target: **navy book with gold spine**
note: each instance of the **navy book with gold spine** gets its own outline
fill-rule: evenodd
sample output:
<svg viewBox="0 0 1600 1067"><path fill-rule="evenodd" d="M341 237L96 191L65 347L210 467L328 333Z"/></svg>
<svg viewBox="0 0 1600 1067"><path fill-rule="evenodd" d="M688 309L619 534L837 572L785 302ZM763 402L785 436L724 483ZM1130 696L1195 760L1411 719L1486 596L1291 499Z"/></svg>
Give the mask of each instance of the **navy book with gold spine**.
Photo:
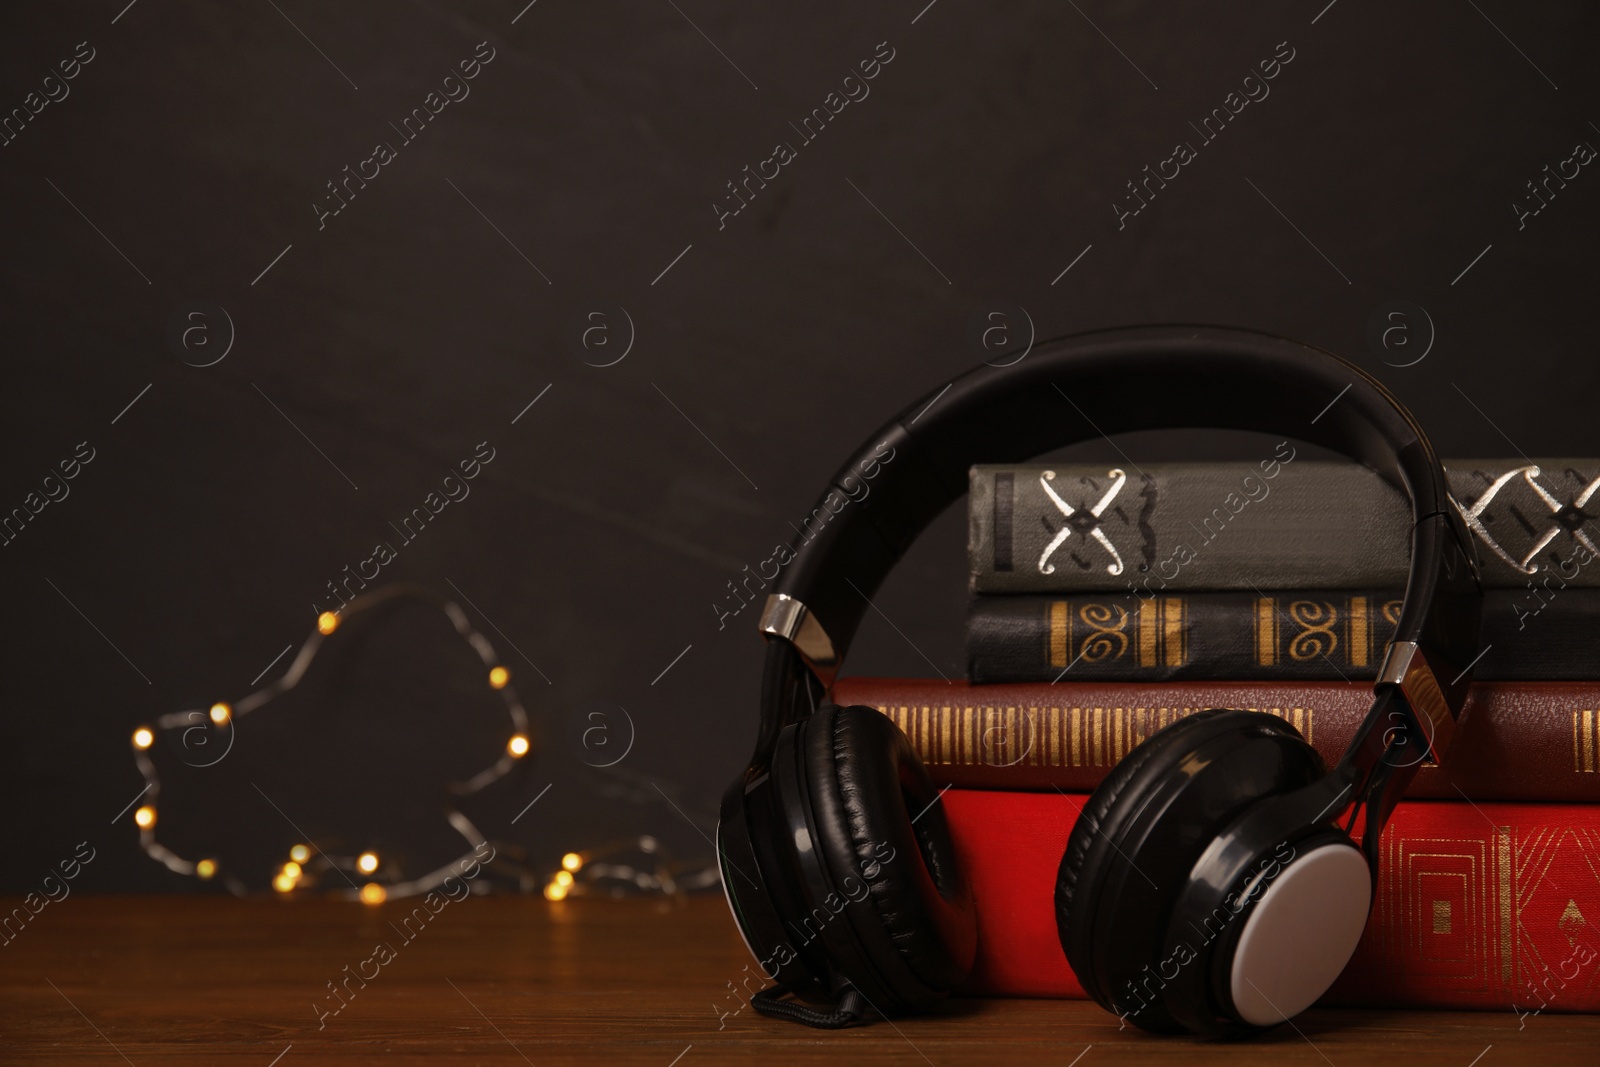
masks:
<svg viewBox="0 0 1600 1067"><path fill-rule="evenodd" d="M1090 593L1065 596L993 596L972 598L966 620L967 673L973 683L1050 682L1061 680L1156 681L1214 678L1245 680L1368 680L1375 676L1402 605L1400 591L1268 591L1206 592L1139 597ZM1475 678L1483 680L1600 680L1600 589L1571 588L1531 594L1527 590L1493 589L1486 591Z"/></svg>

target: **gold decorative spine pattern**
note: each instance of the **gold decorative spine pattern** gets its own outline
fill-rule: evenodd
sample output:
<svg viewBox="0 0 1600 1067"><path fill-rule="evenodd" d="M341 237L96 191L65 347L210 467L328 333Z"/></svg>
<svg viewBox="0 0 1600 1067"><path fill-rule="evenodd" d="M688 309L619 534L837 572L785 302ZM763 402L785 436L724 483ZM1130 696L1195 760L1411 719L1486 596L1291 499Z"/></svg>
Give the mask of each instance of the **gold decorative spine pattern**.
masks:
<svg viewBox="0 0 1600 1067"><path fill-rule="evenodd" d="M1278 634L1277 629L1277 615L1275 601L1269 597L1258 598L1255 616L1255 633L1258 664L1262 666L1274 666L1277 662Z"/></svg>
<svg viewBox="0 0 1600 1067"><path fill-rule="evenodd" d="M971 705L877 705L908 737L924 764L949 766L1111 767L1155 731L1204 707L1131 707L975 704ZM1310 742L1314 743L1314 709L1303 707L1263 707L1247 709L1270 713L1288 721Z"/></svg>
<svg viewBox="0 0 1600 1067"><path fill-rule="evenodd" d="M1181 666L1187 662L1187 650L1184 603L1181 597L1165 597L1163 605L1164 618L1163 641L1165 653L1165 662L1167 666Z"/></svg>
<svg viewBox="0 0 1600 1067"><path fill-rule="evenodd" d="M1391 631L1397 623L1401 600L1377 602L1363 596L1351 596L1345 600L1294 600L1285 604L1278 598L1263 596L1256 598L1252 621L1256 663L1262 667L1274 667L1286 663L1322 659L1356 668L1371 667L1381 656L1381 646L1375 639L1375 629L1381 619Z"/></svg>
<svg viewBox="0 0 1600 1067"><path fill-rule="evenodd" d="M1515 929L1513 881L1515 872L1512 860L1512 831L1510 826L1496 826L1496 848L1498 883L1500 965L1502 982L1509 986L1513 981L1515 969L1514 936Z"/></svg>
<svg viewBox="0 0 1600 1067"><path fill-rule="evenodd" d="M1189 652L1187 604L1182 596L1160 596L1143 599L1133 614L1118 604L1092 600L1054 600L1048 606L1048 661L1053 668L1062 669L1080 659L1093 664L1135 660L1140 668L1181 667L1188 663Z"/></svg>
<svg viewBox="0 0 1600 1067"><path fill-rule="evenodd" d="M1138 617L1139 639L1139 667L1154 667L1159 665L1159 633L1158 622L1161 609L1158 597L1141 600Z"/></svg>
<svg viewBox="0 0 1600 1067"><path fill-rule="evenodd" d="M1596 898L1591 857L1600 853L1600 832L1585 827L1548 823L1531 814L1526 825L1464 826L1442 835L1415 832L1384 837L1381 847L1387 890L1378 896L1355 967L1382 982L1369 961L1402 957L1415 961L1431 995L1447 999L1457 994L1507 1005L1519 1013L1537 1012L1551 1002L1558 1011L1576 992L1571 964L1593 959L1592 928L1582 908ZM1593 972L1575 981L1588 982Z"/></svg>
<svg viewBox="0 0 1600 1067"><path fill-rule="evenodd" d="M1572 711L1573 731L1573 747L1574 769L1575 773L1596 773L1600 760L1600 743L1597 743L1596 728L1596 712L1593 708Z"/></svg>
<svg viewBox="0 0 1600 1067"><path fill-rule="evenodd" d="M1064 668L1069 664L1069 651L1071 644L1071 632L1069 606L1066 601L1055 601L1050 604L1050 662L1053 667Z"/></svg>
<svg viewBox="0 0 1600 1067"><path fill-rule="evenodd" d="M1371 636L1367 597L1352 597L1349 607L1349 620L1348 643L1351 666L1367 666L1371 660L1370 640Z"/></svg>

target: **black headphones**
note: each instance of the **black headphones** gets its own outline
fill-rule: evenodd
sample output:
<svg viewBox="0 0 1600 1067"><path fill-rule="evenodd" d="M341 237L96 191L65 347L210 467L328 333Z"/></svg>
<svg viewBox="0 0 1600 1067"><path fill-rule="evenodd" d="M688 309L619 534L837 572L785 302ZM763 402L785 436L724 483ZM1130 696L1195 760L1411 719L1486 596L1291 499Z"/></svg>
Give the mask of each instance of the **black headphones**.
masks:
<svg viewBox="0 0 1600 1067"><path fill-rule="evenodd" d="M1418 765L1443 756L1466 696L1481 611L1476 559L1438 459L1415 419L1381 384L1357 367L1324 351L1273 336L1209 327L1153 327L1092 332L1037 346L1023 357L980 366L914 404L874 434L834 478L780 564L759 625L768 638L756 752L723 799L716 843L722 881L735 921L771 986L751 999L757 1011L822 1027L850 1026L871 1008L884 1015L928 1009L966 979L977 949L973 902L954 857L938 794L902 732L874 708L834 706L826 695L872 596L897 559L931 520L965 492L970 464L1019 462L1065 445L1130 430L1175 427L1252 429L1312 442L1368 464L1408 492L1414 518L1410 572L1398 625L1379 674L1371 711L1332 772L1290 724L1269 714L1215 709L1185 717L1136 746L1088 799L1069 838L1056 885L1058 929L1067 960L1092 999L1146 1030L1237 1035L1277 1024L1308 1007L1338 977L1364 929L1377 876L1379 833ZM1349 833L1364 814L1359 845Z"/></svg>

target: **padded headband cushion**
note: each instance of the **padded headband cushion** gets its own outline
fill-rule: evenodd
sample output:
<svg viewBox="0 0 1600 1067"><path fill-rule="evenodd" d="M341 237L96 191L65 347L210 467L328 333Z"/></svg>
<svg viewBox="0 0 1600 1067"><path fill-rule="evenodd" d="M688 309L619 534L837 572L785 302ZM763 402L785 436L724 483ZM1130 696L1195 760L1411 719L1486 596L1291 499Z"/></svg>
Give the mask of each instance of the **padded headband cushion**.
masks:
<svg viewBox="0 0 1600 1067"><path fill-rule="evenodd" d="M849 932L864 951L873 975L847 975L880 1007L926 1008L965 979L976 955L976 921L969 890L958 869L939 795L906 738L884 715L869 707L826 705L803 724L801 741L819 851L834 889L844 898ZM891 1003L879 1002L872 987L876 986ZM823 930L830 937L844 932Z"/></svg>

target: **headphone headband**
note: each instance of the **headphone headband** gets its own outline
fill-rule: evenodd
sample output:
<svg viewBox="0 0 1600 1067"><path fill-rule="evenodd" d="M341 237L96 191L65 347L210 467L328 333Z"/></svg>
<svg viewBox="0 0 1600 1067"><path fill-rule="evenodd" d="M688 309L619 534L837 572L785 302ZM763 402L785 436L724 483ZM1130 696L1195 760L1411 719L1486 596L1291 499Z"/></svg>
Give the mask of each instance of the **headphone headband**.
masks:
<svg viewBox="0 0 1600 1067"><path fill-rule="evenodd" d="M1166 326L1095 331L1037 345L1010 366L981 365L911 405L884 426L837 472L792 546L793 558L776 579L759 624L769 641L758 742L747 779L763 770L781 726L806 716L831 682L877 589L906 549L934 517L966 492L971 464L1020 462L1059 447L1118 433L1157 428L1213 428L1261 431L1318 444L1372 467L1408 494L1414 519L1411 567L1399 623L1376 686L1402 690L1425 734L1430 755L1442 752L1465 698L1480 614L1475 556L1436 455L1416 420L1382 384L1357 366L1320 349L1267 334L1205 326Z"/></svg>

